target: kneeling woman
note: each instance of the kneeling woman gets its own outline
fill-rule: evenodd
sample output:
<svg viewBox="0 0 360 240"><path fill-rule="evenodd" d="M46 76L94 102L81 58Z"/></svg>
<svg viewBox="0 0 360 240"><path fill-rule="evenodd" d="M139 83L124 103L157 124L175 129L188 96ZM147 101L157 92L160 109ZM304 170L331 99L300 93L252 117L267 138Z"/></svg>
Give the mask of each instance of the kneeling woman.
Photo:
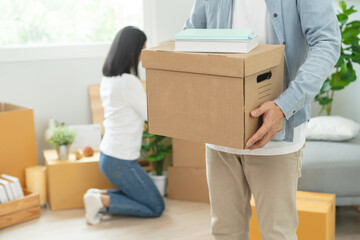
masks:
<svg viewBox="0 0 360 240"><path fill-rule="evenodd" d="M104 109L105 122L104 120L105 133L100 148L101 152L99 165L102 172L111 183L120 189L116 190L109 190L89 189L84 196L84 201L86 213L86 221L90 224L95 224L99 223L101 217L100 210L106 208L106 212L110 214L122 214L143 217L157 217L161 215L164 209L164 202L156 187L146 172L136 161L140 155L144 122L147 117L146 95L138 76L137 68L141 57L141 51L146 45L146 37L144 33L135 27L126 27L118 33L113 42L103 68L103 77L101 81L100 89L100 93Z"/></svg>

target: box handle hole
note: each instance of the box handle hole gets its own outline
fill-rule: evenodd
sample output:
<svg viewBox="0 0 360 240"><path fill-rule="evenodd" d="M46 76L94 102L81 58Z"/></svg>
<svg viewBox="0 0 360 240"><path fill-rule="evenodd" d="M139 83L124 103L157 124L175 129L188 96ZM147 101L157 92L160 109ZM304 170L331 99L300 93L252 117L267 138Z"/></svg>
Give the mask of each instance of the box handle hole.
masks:
<svg viewBox="0 0 360 240"><path fill-rule="evenodd" d="M266 73L265 73L258 76L257 79L257 83L263 82L264 81L268 79L271 79L272 75L271 71Z"/></svg>

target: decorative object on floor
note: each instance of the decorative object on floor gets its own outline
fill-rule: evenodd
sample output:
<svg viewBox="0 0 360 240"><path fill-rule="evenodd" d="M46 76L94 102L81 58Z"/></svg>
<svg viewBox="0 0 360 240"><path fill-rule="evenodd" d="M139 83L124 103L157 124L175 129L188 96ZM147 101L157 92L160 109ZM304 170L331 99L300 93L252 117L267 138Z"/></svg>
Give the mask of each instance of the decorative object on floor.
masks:
<svg viewBox="0 0 360 240"><path fill-rule="evenodd" d="M151 162L154 168L154 172L150 173L150 175L162 196L166 195L166 186L167 174L163 170L164 164L164 160L167 154L172 152L172 146L169 142L169 138L149 133L147 122L144 126L143 138L143 142L142 146L141 151L145 160L147 160Z"/></svg>
<svg viewBox="0 0 360 240"><path fill-rule="evenodd" d="M308 124L307 129L306 140L316 140L339 141L344 141L349 140L355 137L359 132L360 128L360 124L357 123L349 119L339 116L320 116L311 118Z"/></svg>
<svg viewBox="0 0 360 240"><path fill-rule="evenodd" d="M40 217L40 207L39 194L30 192L24 189L24 197L13 201L0 204L0 229L33 219Z"/></svg>
<svg viewBox="0 0 360 240"><path fill-rule="evenodd" d="M335 91L342 90L352 82L356 81L356 75L355 71L353 67L353 63L357 63L360 64L360 49L359 45L360 37L359 39L360 29L360 21L354 21L348 22L350 15L358 11L354 9L354 6L347 8L345 1L340 1L339 4L342 11L337 14L338 19L340 24L340 29L342 37L342 45L340 58L335 66L335 71L324 83L320 91L316 97L315 96L315 101L319 103L322 107L319 114L326 110L327 115L331 115L332 105Z"/></svg>
<svg viewBox="0 0 360 240"><path fill-rule="evenodd" d="M90 157L94 155L94 151L90 146L86 146L83 151L83 155L86 157Z"/></svg>
<svg viewBox="0 0 360 240"><path fill-rule="evenodd" d="M25 169L26 179L26 184L27 190L28 190L34 193L38 193L40 198L40 205L45 205L47 202L46 181L46 167L44 166L33 166Z"/></svg>
<svg viewBox="0 0 360 240"><path fill-rule="evenodd" d="M61 160L67 160L69 156L70 145L71 145L74 139L76 134L75 131L73 131L69 129L64 124L60 124L53 130L53 134L51 136L47 141L48 143L55 146L58 154L58 159Z"/></svg>

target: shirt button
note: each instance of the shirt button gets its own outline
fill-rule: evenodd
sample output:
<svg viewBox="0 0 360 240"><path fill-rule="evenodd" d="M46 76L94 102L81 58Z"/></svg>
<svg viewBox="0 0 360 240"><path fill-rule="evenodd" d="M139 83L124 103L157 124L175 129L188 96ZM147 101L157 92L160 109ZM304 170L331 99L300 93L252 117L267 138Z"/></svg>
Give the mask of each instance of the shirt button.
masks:
<svg viewBox="0 0 360 240"><path fill-rule="evenodd" d="M275 13L272 15L276 18L278 15L279 14Z"/></svg>

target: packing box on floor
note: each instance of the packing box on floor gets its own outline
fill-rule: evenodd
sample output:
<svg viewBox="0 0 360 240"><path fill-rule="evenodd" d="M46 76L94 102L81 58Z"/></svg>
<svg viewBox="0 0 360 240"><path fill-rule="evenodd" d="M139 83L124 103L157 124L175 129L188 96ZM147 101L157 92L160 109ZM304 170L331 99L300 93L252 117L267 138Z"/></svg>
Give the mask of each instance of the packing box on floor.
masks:
<svg viewBox="0 0 360 240"><path fill-rule="evenodd" d="M25 187L25 168L30 166L37 165L37 157L36 142L33 113L33 110L28 108L6 103L0 103L0 166L1 172L6 172L7 174L18 178L22 186Z"/></svg>
<svg viewBox="0 0 360 240"><path fill-rule="evenodd" d="M297 234L299 240L335 240L335 195L333 194L316 193L297 191L297 206L299 221L298 229ZM253 216L250 221L250 240L261 240L260 232L259 230L254 201L252 198L251 203L253 214Z"/></svg>
<svg viewBox="0 0 360 240"><path fill-rule="evenodd" d="M29 191L24 190L24 197L13 201L0 204L0 229L14 225L23 222L36 218L40 217L40 205L39 194L35 193L27 192Z"/></svg>
<svg viewBox="0 0 360 240"><path fill-rule="evenodd" d="M70 154L70 160L57 160L57 154L55 150L44 150L44 161L47 168L47 185L48 201L52 210L68 209L75 208L83 208L83 196L89 188L112 189L116 188L104 177L99 168L99 152L97 152L91 157L86 157L79 160L75 160L75 154Z"/></svg>
<svg viewBox="0 0 360 240"><path fill-rule="evenodd" d="M190 201L200 202L204 202L209 203L209 195L206 176L206 169L202 168L194 168L172 167L168 167L168 196L170 199Z"/></svg>
<svg viewBox="0 0 360 240"><path fill-rule="evenodd" d="M203 143L193 142L174 138L172 139L173 159L173 166L176 167L181 167L200 168L204 168L206 167L205 156L205 144Z"/></svg>
<svg viewBox="0 0 360 240"><path fill-rule="evenodd" d="M260 45L247 54L226 54L202 53L174 52L174 43L168 43L158 47L142 50L142 64L146 69L149 129L151 133L197 142L208 143L243 149L247 139L255 133L259 126L261 120L250 117L250 112L264 102L275 99L283 92L283 81L284 47L279 45Z"/></svg>

